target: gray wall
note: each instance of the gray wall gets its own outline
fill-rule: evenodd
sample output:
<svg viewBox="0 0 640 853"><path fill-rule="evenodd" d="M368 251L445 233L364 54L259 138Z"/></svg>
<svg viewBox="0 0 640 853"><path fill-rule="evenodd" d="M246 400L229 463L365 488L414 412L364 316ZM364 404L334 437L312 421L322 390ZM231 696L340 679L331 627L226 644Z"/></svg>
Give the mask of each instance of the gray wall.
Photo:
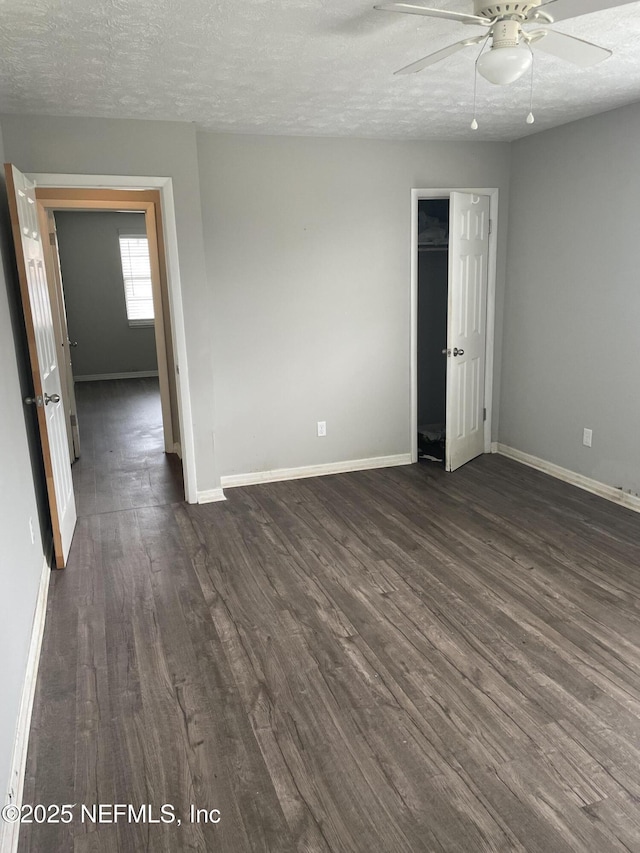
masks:
<svg viewBox="0 0 640 853"><path fill-rule="evenodd" d="M640 216L638 208L640 163L640 105L633 105L530 137L514 144L506 308L500 436L501 442L597 480L636 493L640 493L640 396L637 379L640 362ZM593 449L582 447L583 427L593 428Z"/></svg>
<svg viewBox="0 0 640 853"><path fill-rule="evenodd" d="M214 463L212 334L211 327L211 298L205 272L195 127L189 123L102 119L19 116L4 116L0 119L5 137L5 154L21 171L108 175L164 176L172 177L187 340L198 489L205 490L216 487L218 480Z"/></svg>
<svg viewBox="0 0 640 853"><path fill-rule="evenodd" d="M154 327L131 327L127 319L119 245L119 233L146 235L144 213L58 211L55 216L69 334L71 339L78 342L78 347L71 351L74 376L152 371L157 370Z"/></svg>
<svg viewBox="0 0 640 853"><path fill-rule="evenodd" d="M497 326L500 330L506 238L506 208L510 158L507 144L459 143L450 144L197 134L207 269L214 297L210 325L216 368L215 429L222 474L253 472L410 452L410 192L412 187L496 186L502 189ZM327 438L316 438L316 421L327 420Z"/></svg>
<svg viewBox="0 0 640 853"><path fill-rule="evenodd" d="M510 151L509 144L396 142L196 134L192 125L150 121L4 116L6 155L24 172L169 175L173 178L185 312L199 490L216 488L221 473L239 473L409 452L410 191L412 187L496 186L502 189L497 324L500 331L504 275ZM320 442L315 435L317 419L328 421L328 437ZM498 333L495 405L499 394L500 337Z"/></svg>
<svg viewBox="0 0 640 853"><path fill-rule="evenodd" d="M0 398L2 402L2 414L0 418L0 470L2 474L2 488L0 492L0 541L2 545L0 561L0 647L3 651L0 663L0 678L2 685L0 708L0 790L3 804L7 788L18 717L44 553L34 479L40 494L44 486L39 455L31 456L28 436L34 439L34 411L21 403L23 395L32 393L24 345L24 332L18 298L14 256L11 247L3 177L0 182L0 362L4 368L0 371ZM29 519L33 520L35 543L30 542Z"/></svg>

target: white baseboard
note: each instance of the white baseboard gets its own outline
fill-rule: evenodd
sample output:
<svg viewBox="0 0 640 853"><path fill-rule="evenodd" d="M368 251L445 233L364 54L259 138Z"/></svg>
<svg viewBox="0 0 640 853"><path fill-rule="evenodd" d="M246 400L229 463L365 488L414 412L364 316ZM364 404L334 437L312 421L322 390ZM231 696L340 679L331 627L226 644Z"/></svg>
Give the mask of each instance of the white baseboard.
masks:
<svg viewBox="0 0 640 853"><path fill-rule="evenodd" d="M143 378L152 377L158 377L158 370L154 371L140 371L121 373L95 374L89 375L74 375L74 382L97 381L123 379Z"/></svg>
<svg viewBox="0 0 640 853"><path fill-rule="evenodd" d="M197 500L198 504L203 504L227 500L222 488L217 489L214 489L197 492Z"/></svg>
<svg viewBox="0 0 640 853"><path fill-rule="evenodd" d="M24 778L33 705L46 613L51 570L46 556L43 563L32 631L31 639L15 739L8 790L2 805L11 804L21 805L24 785ZM18 846L19 822L13 823L0 821L0 853L16 853Z"/></svg>
<svg viewBox="0 0 640 853"><path fill-rule="evenodd" d="M499 452L499 446L498 442L492 442L491 444L491 448L490 450L491 454L495 454Z"/></svg>
<svg viewBox="0 0 640 853"><path fill-rule="evenodd" d="M502 444L498 444L498 453L549 475L632 510L640 513L640 497L627 493L622 490L561 467L547 461Z"/></svg>
<svg viewBox="0 0 640 853"><path fill-rule="evenodd" d="M182 460L182 450L181 445L179 442L175 442L174 445L173 451L178 457L178 458Z"/></svg>
<svg viewBox="0 0 640 853"><path fill-rule="evenodd" d="M295 468L275 469L276 470L234 475L221 476L221 484L223 488L228 488L291 480L364 470L398 466L411 464L411 454L400 454L398 455L347 461Z"/></svg>

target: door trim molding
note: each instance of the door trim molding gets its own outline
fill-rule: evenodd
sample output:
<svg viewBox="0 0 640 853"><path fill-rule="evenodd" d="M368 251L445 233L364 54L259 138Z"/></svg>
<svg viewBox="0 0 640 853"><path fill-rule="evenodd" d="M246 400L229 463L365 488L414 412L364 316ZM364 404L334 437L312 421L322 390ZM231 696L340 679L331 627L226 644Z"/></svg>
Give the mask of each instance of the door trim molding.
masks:
<svg viewBox="0 0 640 853"><path fill-rule="evenodd" d="M451 192L460 192L488 196L490 200L490 218L492 225L489 241L485 363L485 397L486 419L484 425L484 453L491 453L491 442L493 411L493 392L497 259L498 212L499 192L498 188L447 187L426 189L415 188L411 190L411 242L410 345L410 382L411 394L409 430L410 434L411 461L415 463L418 459L417 427L418 423L418 372L417 357L418 337L417 333L418 311L418 204L419 200L450 198Z"/></svg>
<svg viewBox="0 0 640 853"><path fill-rule="evenodd" d="M177 381L177 400L181 439L185 494L186 502L197 503L195 451L184 316L173 189L173 180L169 177L64 174L54 173L29 173L28 177L40 188L131 190L158 190L160 194L167 275L171 328L176 366L178 370Z"/></svg>
<svg viewBox="0 0 640 853"><path fill-rule="evenodd" d="M198 492L198 503L203 504L217 502L226 500L226 497L222 488L214 488L216 489L207 490Z"/></svg>

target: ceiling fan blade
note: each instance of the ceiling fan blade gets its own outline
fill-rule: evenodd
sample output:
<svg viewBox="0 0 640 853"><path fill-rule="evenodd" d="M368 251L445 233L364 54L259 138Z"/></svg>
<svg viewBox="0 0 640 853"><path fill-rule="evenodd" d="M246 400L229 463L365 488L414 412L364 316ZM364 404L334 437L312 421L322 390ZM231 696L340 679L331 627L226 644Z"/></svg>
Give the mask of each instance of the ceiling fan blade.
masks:
<svg viewBox="0 0 640 853"><path fill-rule="evenodd" d="M546 35L536 38L537 33L534 32L532 41L537 49L584 68L593 66L606 59L612 55L612 51L594 44L563 33L549 30Z"/></svg>
<svg viewBox="0 0 640 853"><path fill-rule="evenodd" d="M543 11L551 16L554 22L556 22L583 15L629 4L636 0L549 0L536 8L540 11ZM533 10L532 19L535 20L535 10Z"/></svg>
<svg viewBox="0 0 640 853"><path fill-rule="evenodd" d="M373 6L377 10L422 15L456 21L461 23L470 24L476 24L484 26L491 26L491 21L483 17L472 15L435 9L408 3L387 3Z"/></svg>
<svg viewBox="0 0 640 853"><path fill-rule="evenodd" d="M458 52L468 46L480 43L486 39L486 36L482 35L474 38L469 38L439 50L395 72L396 75L402 75L420 72L425 68L438 62Z"/></svg>

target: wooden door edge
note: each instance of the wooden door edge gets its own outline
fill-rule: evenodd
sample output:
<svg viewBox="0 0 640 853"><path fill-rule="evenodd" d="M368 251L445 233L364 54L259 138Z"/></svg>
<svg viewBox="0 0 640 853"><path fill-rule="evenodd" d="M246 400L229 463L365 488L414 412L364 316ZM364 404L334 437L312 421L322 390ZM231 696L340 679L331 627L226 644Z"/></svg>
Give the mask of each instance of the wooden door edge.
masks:
<svg viewBox="0 0 640 853"><path fill-rule="evenodd" d="M33 319L25 307L29 301L26 266L23 252L17 250L22 240L16 198L16 189L13 173L13 163L4 163L5 175L13 241L15 245L15 254L29 356L34 397L42 396L43 392L37 360L37 347ZM36 410L40 440L42 447L42 457L51 518L55 561L57 568L64 568L65 562L53 475L51 464L50 447L46 421L46 414L43 406L38 406Z"/></svg>

